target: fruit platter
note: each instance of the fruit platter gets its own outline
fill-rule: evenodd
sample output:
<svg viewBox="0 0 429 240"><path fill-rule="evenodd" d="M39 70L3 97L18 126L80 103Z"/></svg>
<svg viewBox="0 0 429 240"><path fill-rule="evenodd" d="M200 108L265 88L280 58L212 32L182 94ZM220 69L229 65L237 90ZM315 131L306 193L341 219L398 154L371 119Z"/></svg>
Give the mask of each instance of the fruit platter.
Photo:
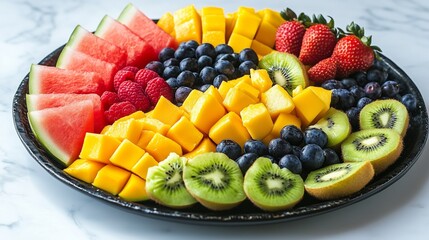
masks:
<svg viewBox="0 0 429 240"><path fill-rule="evenodd" d="M366 36L363 27L353 22L343 27L336 27L334 19L320 15L297 14L291 10L256 9L243 6L228 14L220 7L205 7L198 9L191 5L163 14L158 21L145 16L144 10L128 3L116 19L106 14L94 32L77 25L67 43L55 50L41 61L30 66L14 97L13 116L17 133L29 153L46 171L65 184L103 202L139 215L173 221L196 223L236 225L284 222L329 212L350 205L382 191L404 175L418 159L426 143L428 132L428 116L423 98L417 87L404 71L383 54L380 47L372 45L372 36Z"/></svg>

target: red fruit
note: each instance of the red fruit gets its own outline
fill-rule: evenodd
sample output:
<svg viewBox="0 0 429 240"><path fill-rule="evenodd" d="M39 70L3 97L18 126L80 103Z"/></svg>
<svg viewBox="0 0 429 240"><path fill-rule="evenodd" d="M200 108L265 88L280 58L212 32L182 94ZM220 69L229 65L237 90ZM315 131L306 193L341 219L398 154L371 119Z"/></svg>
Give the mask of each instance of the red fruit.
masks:
<svg viewBox="0 0 429 240"><path fill-rule="evenodd" d="M118 91L119 87L120 86L122 82L129 80L134 80L135 75L136 74L131 71L125 70L119 70L115 75L113 80L113 84L115 91Z"/></svg>
<svg viewBox="0 0 429 240"><path fill-rule="evenodd" d="M118 96L121 101L127 101L133 104L137 110L146 111L148 111L150 107L150 102L146 95L145 95L143 90L140 84L136 82L130 81L126 81L120 84L118 91Z"/></svg>
<svg viewBox="0 0 429 240"><path fill-rule="evenodd" d="M275 46L276 50L283 52L288 52L293 54L298 57L300 52L302 41L306 30L304 25L300 21L291 20L293 21L288 21L279 26L276 33Z"/></svg>
<svg viewBox="0 0 429 240"><path fill-rule="evenodd" d="M134 81L135 81L141 84L144 90L146 87L149 81L159 76L157 73L151 70L143 68L144 69L140 69L135 75Z"/></svg>
<svg viewBox="0 0 429 240"><path fill-rule="evenodd" d="M332 53L335 46L337 40L336 35L332 32L330 27L324 24L315 24L307 29L304 35L302 42L299 58L303 64L308 65L313 65L326 58L330 57Z"/></svg>
<svg viewBox="0 0 429 240"><path fill-rule="evenodd" d="M131 103L127 101L123 101L125 102L114 103L108 110L104 112L106 120L107 120L109 124L111 124L120 118L128 115L135 112L136 110L135 106Z"/></svg>
<svg viewBox="0 0 429 240"><path fill-rule="evenodd" d="M145 90L146 95L148 96L153 106L154 104L155 106L161 96L163 96L167 99L171 101L173 101L173 92L171 88L162 77L158 77L149 81Z"/></svg>
<svg viewBox="0 0 429 240"><path fill-rule="evenodd" d="M321 83L322 83L327 80L335 78L337 70L337 63L335 59L336 58L326 58L310 68L307 73L310 80L314 82Z"/></svg>
<svg viewBox="0 0 429 240"><path fill-rule="evenodd" d="M130 71L134 73L137 73L139 70L139 68L134 66L125 66L125 67L120 70L123 70Z"/></svg>
<svg viewBox="0 0 429 240"><path fill-rule="evenodd" d="M116 92L106 91L101 95L100 99L104 109L106 110L110 108L114 103L120 102L120 100Z"/></svg>

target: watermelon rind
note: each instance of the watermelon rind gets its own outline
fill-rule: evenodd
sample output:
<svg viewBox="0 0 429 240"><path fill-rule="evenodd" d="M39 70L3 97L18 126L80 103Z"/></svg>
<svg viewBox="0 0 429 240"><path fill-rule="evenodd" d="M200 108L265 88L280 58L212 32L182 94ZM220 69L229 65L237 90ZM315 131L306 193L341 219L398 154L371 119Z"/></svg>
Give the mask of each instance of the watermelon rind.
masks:
<svg viewBox="0 0 429 240"><path fill-rule="evenodd" d="M137 8L131 3L130 3L126 5L126 6L120 14L118 18L118 21L125 24L129 22L137 10Z"/></svg>

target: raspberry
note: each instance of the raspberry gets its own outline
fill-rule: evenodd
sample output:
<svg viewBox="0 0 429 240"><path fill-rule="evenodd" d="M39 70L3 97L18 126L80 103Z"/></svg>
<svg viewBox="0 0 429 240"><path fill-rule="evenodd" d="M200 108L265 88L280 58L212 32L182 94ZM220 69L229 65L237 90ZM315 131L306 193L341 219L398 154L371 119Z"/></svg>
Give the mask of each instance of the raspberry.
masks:
<svg viewBox="0 0 429 240"><path fill-rule="evenodd" d="M108 124L112 124L117 120L122 117L126 116L136 111L136 110L135 106L131 103L127 101L122 102L114 103L108 110L104 112L105 117L108 122Z"/></svg>
<svg viewBox="0 0 429 240"><path fill-rule="evenodd" d="M148 96L153 106L154 104L155 106L161 96L163 96L168 99L168 100L173 101L173 92L171 88L162 77L157 77L148 82L147 86L145 90L146 95Z"/></svg>
<svg viewBox="0 0 429 240"><path fill-rule="evenodd" d="M120 102L120 100L116 92L106 91L104 91L100 98L101 101L104 109L106 110L110 108L110 106L114 104L115 103Z"/></svg>
<svg viewBox="0 0 429 240"><path fill-rule="evenodd" d="M122 82L129 80L134 80L135 75L136 74L131 71L125 70L119 70L115 75L113 81L114 89L117 91Z"/></svg>
<svg viewBox="0 0 429 240"><path fill-rule="evenodd" d="M142 88L140 84L135 82L130 81L126 81L120 84L118 91L118 96L121 101L128 101L134 105L137 110L140 110L145 112L149 110L150 106L150 102L146 95L144 93Z"/></svg>
<svg viewBox="0 0 429 240"><path fill-rule="evenodd" d="M135 75L134 81L138 82L139 83L143 86L143 89L146 89L147 83L151 80L157 77L159 77L159 75L155 72L151 70L147 69L140 69Z"/></svg>
<svg viewBox="0 0 429 240"><path fill-rule="evenodd" d="M134 73L134 74L138 72L139 70L139 68L134 66L126 66L120 70L129 71L130 71Z"/></svg>

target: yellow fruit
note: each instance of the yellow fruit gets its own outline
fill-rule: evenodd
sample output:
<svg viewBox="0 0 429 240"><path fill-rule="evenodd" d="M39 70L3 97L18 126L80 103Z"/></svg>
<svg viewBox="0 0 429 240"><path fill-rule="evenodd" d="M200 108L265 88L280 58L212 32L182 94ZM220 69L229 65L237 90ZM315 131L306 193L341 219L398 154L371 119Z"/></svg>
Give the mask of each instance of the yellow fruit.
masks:
<svg viewBox="0 0 429 240"><path fill-rule="evenodd" d="M282 18L279 12L269 9L265 9L258 12L262 19L261 23L256 34L254 39L260 43L270 48L274 47L277 29L285 20Z"/></svg>
<svg viewBox="0 0 429 240"><path fill-rule="evenodd" d="M271 133L274 138L276 138L280 137L280 133L282 128L287 125L294 125L298 127L299 128L301 128L301 121L295 114L285 113L281 113L277 118L274 123L272 131L272 133Z"/></svg>
<svg viewBox="0 0 429 240"><path fill-rule="evenodd" d="M271 88L273 84L272 80L270 78L268 73L265 69L261 69L255 70L251 69L250 72L250 77L252 86L253 86L258 89L259 89L260 92L264 92Z"/></svg>
<svg viewBox="0 0 429 240"><path fill-rule="evenodd" d="M146 184L145 180L133 174L132 173L126 184L118 195L118 196L127 201L135 202L144 201L149 199L148 195L147 195L145 186Z"/></svg>
<svg viewBox="0 0 429 240"><path fill-rule="evenodd" d="M252 40L251 47L257 54L260 57L262 57L274 51L274 49L262 43L257 40L253 39L255 40Z"/></svg>
<svg viewBox="0 0 429 240"><path fill-rule="evenodd" d="M242 8L238 11L237 15L232 33L231 34L228 41L228 45L229 45L233 48L234 52L239 52L245 48L250 48L253 40L258 29L260 24L261 20L260 16L253 11L249 9Z"/></svg>
<svg viewBox="0 0 429 240"><path fill-rule="evenodd" d="M270 114L272 119L275 119L281 113L288 113L292 112L295 106L294 105L292 98L289 94L284 88L277 84L276 84L269 89L261 94L261 101L267 108Z"/></svg>
<svg viewBox="0 0 429 240"><path fill-rule="evenodd" d="M201 44L202 39L201 18L193 4L188 6L180 9L174 12L173 16L174 20L174 28L177 42L185 42L190 40L194 40Z"/></svg>
<svg viewBox="0 0 429 240"><path fill-rule="evenodd" d="M92 184L96 187L106 191L114 195L116 195L122 190L129 178L131 174L130 172L119 167L117 167L113 165L105 165L104 167L99 170Z"/></svg>
<svg viewBox="0 0 429 240"><path fill-rule="evenodd" d="M196 89L193 89L186 98L181 107L183 109L188 113L190 113L197 100L203 95L203 92L200 91Z"/></svg>
<svg viewBox="0 0 429 240"><path fill-rule="evenodd" d="M153 110L151 117L152 118L159 120L164 123L168 125L172 125L177 121L178 121L183 114L183 110L171 102L163 96L162 95Z"/></svg>
<svg viewBox="0 0 429 240"><path fill-rule="evenodd" d="M110 128L106 131L105 135L111 136L119 139L120 140L127 139L134 143L136 143L140 137L140 133L142 129L142 124L139 122L141 119L136 120L132 118L131 118L121 121L115 121ZM145 119L147 118L142 118Z"/></svg>
<svg viewBox="0 0 429 240"><path fill-rule="evenodd" d="M135 144L130 141L126 139L124 139L110 158L110 162L117 166L121 167L127 170L131 171L132 168L138 161L143 155L145 151Z"/></svg>
<svg viewBox="0 0 429 240"><path fill-rule="evenodd" d="M217 99L211 95L207 94L203 94L197 101L192 109L190 116L191 121L202 133L207 134L212 126L223 116L224 116L226 112L224 107L219 103Z"/></svg>
<svg viewBox="0 0 429 240"><path fill-rule="evenodd" d="M293 101L295 105L295 110L297 115L301 120L303 126L305 127L309 125L316 120L316 118L319 114L321 112L325 109L325 104L310 88L305 88L303 91L294 97L293 96Z"/></svg>
<svg viewBox="0 0 429 240"><path fill-rule="evenodd" d="M320 112L316 118L318 120L323 117L330 108L331 98L331 90L328 90L321 87L309 86L308 88L314 92L322 101L324 103L324 107L321 112Z"/></svg>
<svg viewBox="0 0 429 240"><path fill-rule="evenodd" d="M222 98L223 99L225 98L229 90L230 89L235 86L229 82L225 81L223 81L220 86L219 85L218 91Z"/></svg>
<svg viewBox="0 0 429 240"><path fill-rule="evenodd" d="M230 13L225 16L226 25L225 36L225 40L227 43L229 39L234 27L237 15L237 13Z"/></svg>
<svg viewBox="0 0 429 240"><path fill-rule="evenodd" d="M105 166L105 164L98 162L85 159L77 159L70 165L66 168L64 170L66 173L78 179L88 183L92 183L94 180L98 172L101 168Z"/></svg>
<svg viewBox="0 0 429 240"><path fill-rule="evenodd" d="M155 134L155 132L150 130L142 130L139 140L138 139L137 146L138 146L143 149L145 149L147 145L153 137Z"/></svg>
<svg viewBox="0 0 429 240"><path fill-rule="evenodd" d="M119 145L120 145L121 141L114 137L106 135L100 134L90 133L86 133L81 151L79 157L83 159L91 160L103 163L108 164L111 156L115 151Z"/></svg>
<svg viewBox="0 0 429 240"><path fill-rule="evenodd" d="M215 47L220 44L225 44L225 34L226 22L223 10L222 8L214 7L204 7L201 11L202 33L202 43L210 43Z"/></svg>
<svg viewBox="0 0 429 240"><path fill-rule="evenodd" d="M152 156L159 162L162 161L167 158L168 155L172 152L179 154L177 155L182 155L182 149L180 145L171 139L164 136L159 133L155 133L155 134L146 147L146 151Z"/></svg>
<svg viewBox="0 0 429 240"><path fill-rule="evenodd" d="M216 98L216 100L220 103L222 103L223 99L223 98L220 93L218 89L212 85L204 92L204 94L208 94L211 95Z"/></svg>
<svg viewBox="0 0 429 240"><path fill-rule="evenodd" d="M229 112L224 116L210 129L209 136L217 145L223 140L228 139L233 140L239 144L239 145L243 146L246 141L250 139L250 135L246 129L243 125L242 120L239 115L234 112Z"/></svg>
<svg viewBox="0 0 429 240"><path fill-rule="evenodd" d="M194 150L184 155L184 157L188 158L189 159L194 157L197 155L202 154L200 153L215 152L216 150L216 145L213 143L211 139L206 137L200 143Z"/></svg>
<svg viewBox="0 0 429 240"><path fill-rule="evenodd" d="M259 102L259 98L260 92L257 88L254 87L250 84L245 81L239 81L241 82L237 83L235 87L244 92L248 95L254 99L258 102Z"/></svg>
<svg viewBox="0 0 429 240"><path fill-rule="evenodd" d="M255 104L252 104L244 108L240 113L241 118L244 126L247 130L252 138L252 139L263 140L267 135L271 133L273 126L273 122L271 118L268 110L263 103L259 103Z"/></svg>
<svg viewBox="0 0 429 240"><path fill-rule="evenodd" d="M125 116L115 121L124 121L130 119L140 119L145 117L145 113L142 111L137 111L127 116Z"/></svg>
<svg viewBox="0 0 429 240"><path fill-rule="evenodd" d="M144 179L146 179L147 172L148 168L154 166L158 165L158 163L150 154L146 152L138 161L132 168L131 171L133 173Z"/></svg>
<svg viewBox="0 0 429 240"><path fill-rule="evenodd" d="M166 12L166 13L162 15L160 19L158 20L157 25L166 32L170 34L171 36L175 37L174 20L173 16L170 12Z"/></svg>
<svg viewBox="0 0 429 240"><path fill-rule="evenodd" d="M145 118L136 120L142 124L142 130L147 130L159 133L163 135L165 135L170 127L170 125L168 125L155 118L150 118L149 117Z"/></svg>
<svg viewBox="0 0 429 240"><path fill-rule="evenodd" d="M255 99L251 97L247 94L239 89L235 87L232 87L228 92L224 99L223 104L228 111L230 112L232 111L240 115L240 111L251 104L254 104L258 102L257 99Z"/></svg>
<svg viewBox="0 0 429 240"><path fill-rule="evenodd" d="M188 152L192 151L195 147L199 144L203 137L203 134L194 126L190 120L185 117L183 117L173 125L168 132L166 136L181 145L184 150Z"/></svg>

